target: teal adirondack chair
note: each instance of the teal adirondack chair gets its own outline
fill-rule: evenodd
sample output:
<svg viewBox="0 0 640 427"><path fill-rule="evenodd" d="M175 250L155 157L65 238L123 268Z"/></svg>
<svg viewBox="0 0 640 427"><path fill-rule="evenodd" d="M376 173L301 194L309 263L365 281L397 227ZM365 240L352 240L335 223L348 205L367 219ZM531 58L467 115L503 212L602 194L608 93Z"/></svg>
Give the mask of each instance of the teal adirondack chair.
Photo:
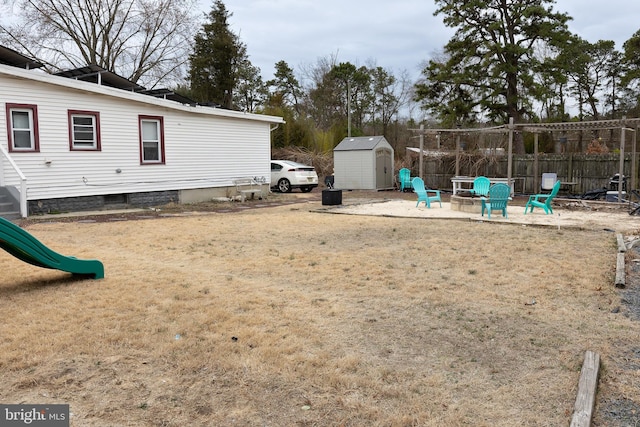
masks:
<svg viewBox="0 0 640 427"><path fill-rule="evenodd" d="M486 209L488 216L490 220L491 211L501 211L504 218L507 218L507 204L510 199L511 187L503 183L498 183L490 186L488 193L488 197L482 197L481 202L481 214L483 217Z"/></svg>
<svg viewBox="0 0 640 427"><path fill-rule="evenodd" d="M473 183L473 187L470 191L472 195L483 196L488 196L490 185L490 181L487 177L481 176L476 178L475 178Z"/></svg>
<svg viewBox="0 0 640 427"><path fill-rule="evenodd" d="M540 194L530 195L529 199L525 206L525 215L529 209L529 212L533 212L534 207L543 208L546 214L553 213L551 203L553 199L557 194L560 188L561 183L560 181L556 181L552 189L551 193L547 194Z"/></svg>
<svg viewBox="0 0 640 427"><path fill-rule="evenodd" d="M414 177L411 182L414 190L418 197L416 207L418 207L421 202L424 202L426 207L430 209L431 202L438 202L442 208L440 190L436 190L426 189L424 185L424 181L418 177ZM430 196L429 193L434 194Z"/></svg>
<svg viewBox="0 0 640 427"><path fill-rule="evenodd" d="M400 191L404 191L412 189L412 184L410 174L410 170L406 168L402 168L399 172L399 179Z"/></svg>

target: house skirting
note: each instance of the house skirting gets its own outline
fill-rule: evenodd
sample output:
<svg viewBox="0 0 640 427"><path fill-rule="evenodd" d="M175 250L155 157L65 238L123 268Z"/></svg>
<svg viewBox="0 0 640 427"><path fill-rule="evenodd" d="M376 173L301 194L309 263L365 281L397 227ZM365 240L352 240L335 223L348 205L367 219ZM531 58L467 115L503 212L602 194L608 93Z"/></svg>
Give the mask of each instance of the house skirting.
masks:
<svg viewBox="0 0 640 427"><path fill-rule="evenodd" d="M156 207L171 203L189 204L210 201L217 198L231 198L239 196L236 187L217 187L215 188L207 188L163 191L113 194L75 197L33 200L28 201L28 215L36 215L100 210L115 209Z"/></svg>
<svg viewBox="0 0 640 427"><path fill-rule="evenodd" d="M28 201L28 215L49 214L67 212L102 210L120 208L139 208L164 205L172 202L176 203L180 203L179 190L166 191L102 195L34 200Z"/></svg>

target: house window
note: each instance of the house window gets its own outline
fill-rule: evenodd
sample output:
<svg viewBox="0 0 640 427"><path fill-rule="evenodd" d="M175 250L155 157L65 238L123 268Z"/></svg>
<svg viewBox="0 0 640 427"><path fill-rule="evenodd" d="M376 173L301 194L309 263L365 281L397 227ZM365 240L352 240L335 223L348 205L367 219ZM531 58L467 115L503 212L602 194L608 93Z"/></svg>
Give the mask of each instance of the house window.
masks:
<svg viewBox="0 0 640 427"><path fill-rule="evenodd" d="M164 153L164 139L163 118L154 116L139 116L140 144L140 150L141 164L162 164L165 162Z"/></svg>
<svg viewBox="0 0 640 427"><path fill-rule="evenodd" d="M38 129L37 106L24 104L8 104L6 106L6 112L8 128L8 147L10 152L30 152L39 151L39 138Z"/></svg>
<svg viewBox="0 0 640 427"><path fill-rule="evenodd" d="M70 150L91 150L98 151L101 149L100 136L100 124L98 112L84 111L68 110L69 124Z"/></svg>

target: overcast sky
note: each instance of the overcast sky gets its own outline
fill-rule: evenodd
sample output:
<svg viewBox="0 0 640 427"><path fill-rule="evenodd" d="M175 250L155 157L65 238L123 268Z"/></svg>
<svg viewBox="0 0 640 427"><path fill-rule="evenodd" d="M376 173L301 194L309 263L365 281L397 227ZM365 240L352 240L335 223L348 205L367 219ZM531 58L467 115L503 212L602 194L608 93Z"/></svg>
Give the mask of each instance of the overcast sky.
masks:
<svg viewBox="0 0 640 427"><path fill-rule="evenodd" d="M435 6L432 0L223 0L226 7L233 15L230 19L231 28L247 46L251 62L260 68L265 80L272 77L275 62L285 60L298 76L304 66L312 66L321 58L337 56L337 62L350 62L358 66L367 65L372 60L378 65L398 73L405 70L417 78L422 64L440 51L453 34L453 30L445 27L440 16L434 17ZM640 0L559 0L553 8L560 12L565 12L574 18L569 24L570 30L592 43L601 40L615 40L617 49L622 49L622 44L640 29ZM200 0L203 12L209 13L213 0Z"/></svg>

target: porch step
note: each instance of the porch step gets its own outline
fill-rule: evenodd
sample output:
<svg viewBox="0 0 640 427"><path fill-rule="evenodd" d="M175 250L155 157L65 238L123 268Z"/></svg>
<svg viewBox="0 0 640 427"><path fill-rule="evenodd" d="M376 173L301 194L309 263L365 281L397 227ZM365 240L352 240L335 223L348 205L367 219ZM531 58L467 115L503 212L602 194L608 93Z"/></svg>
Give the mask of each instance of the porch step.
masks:
<svg viewBox="0 0 640 427"><path fill-rule="evenodd" d="M13 203L9 202L0 202L0 217L2 217L9 220L19 219L21 216L19 211L15 211L13 208Z"/></svg>
<svg viewBox="0 0 640 427"><path fill-rule="evenodd" d="M21 215L19 211L17 211L15 207L16 205L8 195L4 194L0 194L0 217L10 220L13 220L21 218Z"/></svg>
<svg viewBox="0 0 640 427"><path fill-rule="evenodd" d="M21 216L20 212L16 211L9 211L7 212L0 212L0 217L11 221L16 220L21 218Z"/></svg>

